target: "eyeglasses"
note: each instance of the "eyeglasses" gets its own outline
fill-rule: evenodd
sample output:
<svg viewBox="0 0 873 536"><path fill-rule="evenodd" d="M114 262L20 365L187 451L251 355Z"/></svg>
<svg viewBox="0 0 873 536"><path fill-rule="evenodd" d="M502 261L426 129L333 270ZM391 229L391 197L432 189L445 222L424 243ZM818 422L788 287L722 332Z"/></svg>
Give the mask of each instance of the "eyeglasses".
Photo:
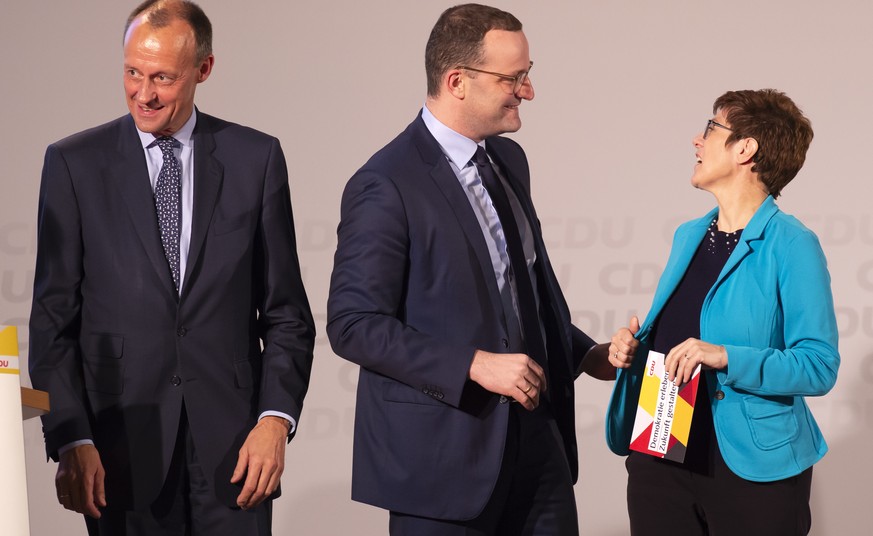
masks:
<svg viewBox="0 0 873 536"><path fill-rule="evenodd" d="M733 132L731 128L721 124L711 119L707 121L707 124L703 132L702 138L705 140L713 129L717 127Z"/></svg>
<svg viewBox="0 0 873 536"><path fill-rule="evenodd" d="M519 92L526 81L528 81L529 73L533 65L533 61L531 61L528 70L521 72L515 76L483 70L465 66L458 66L457 68L475 72L487 74L495 76L505 80L514 82L510 93L514 95Z"/></svg>

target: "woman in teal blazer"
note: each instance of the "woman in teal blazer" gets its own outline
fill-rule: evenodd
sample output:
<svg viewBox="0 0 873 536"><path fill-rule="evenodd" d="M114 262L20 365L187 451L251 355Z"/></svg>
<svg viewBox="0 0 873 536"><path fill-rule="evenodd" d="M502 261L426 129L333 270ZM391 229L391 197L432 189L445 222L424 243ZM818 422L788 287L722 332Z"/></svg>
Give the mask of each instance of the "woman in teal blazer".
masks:
<svg viewBox="0 0 873 536"><path fill-rule="evenodd" d="M648 350L664 352L666 373L673 382L688 382L696 365L703 364L685 460L681 464L635 452L628 456L628 507L633 535L762 534L769 536L808 534L811 521L809 502L812 467L827 451L826 443L803 397L824 395L834 386L840 360L837 348L838 334L826 260L816 236L795 218L780 211L774 200L802 166L813 133L809 122L786 95L772 90L728 92L714 102L714 117L694 140L697 160L691 184L714 195L718 206L702 218L681 225L675 233L672 250L648 314L641 327L635 318L612 337L609 359L618 372L606 419L607 443L614 453L627 456Z"/></svg>

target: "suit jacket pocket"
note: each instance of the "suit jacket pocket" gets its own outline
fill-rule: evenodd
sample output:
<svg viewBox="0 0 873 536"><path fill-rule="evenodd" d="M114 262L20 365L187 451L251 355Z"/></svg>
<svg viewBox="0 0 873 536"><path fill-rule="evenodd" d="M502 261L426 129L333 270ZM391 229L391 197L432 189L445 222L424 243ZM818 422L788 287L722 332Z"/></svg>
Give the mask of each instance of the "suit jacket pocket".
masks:
<svg viewBox="0 0 873 536"><path fill-rule="evenodd" d="M445 407L447 405L437 400L443 394L435 387L426 386L420 391L399 382L393 381L384 381L382 388L382 396L383 400L391 402L430 405Z"/></svg>
<svg viewBox="0 0 873 536"><path fill-rule="evenodd" d="M122 357L124 337L120 335L108 333L85 334L81 340L81 346L83 354L86 358L113 358L117 359Z"/></svg>
<svg viewBox="0 0 873 536"><path fill-rule="evenodd" d="M753 440L758 447L764 450L771 450L782 446L794 440L798 433L798 424L791 404L769 399L752 396L742 399Z"/></svg>

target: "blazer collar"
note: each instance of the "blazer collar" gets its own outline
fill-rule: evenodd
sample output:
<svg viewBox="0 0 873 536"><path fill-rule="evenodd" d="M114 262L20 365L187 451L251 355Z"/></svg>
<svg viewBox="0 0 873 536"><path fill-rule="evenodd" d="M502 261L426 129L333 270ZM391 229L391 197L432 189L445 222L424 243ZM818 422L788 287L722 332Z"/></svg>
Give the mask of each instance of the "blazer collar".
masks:
<svg viewBox="0 0 873 536"><path fill-rule="evenodd" d="M690 222L685 230L677 236L674 246L675 261L666 267L653 304L641 332L646 332L684 276L694 255L705 236L709 226L718 213L717 206L700 219ZM759 207L743 231L740 239L714 284L713 288L719 285L754 249L754 244L763 238L764 232L768 223L779 210L772 196L768 196Z"/></svg>

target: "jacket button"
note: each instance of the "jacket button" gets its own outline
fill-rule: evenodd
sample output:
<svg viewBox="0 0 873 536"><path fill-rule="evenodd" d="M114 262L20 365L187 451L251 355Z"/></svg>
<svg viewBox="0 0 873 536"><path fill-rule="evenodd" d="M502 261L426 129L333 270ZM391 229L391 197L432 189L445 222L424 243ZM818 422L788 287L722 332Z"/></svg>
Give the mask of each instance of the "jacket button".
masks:
<svg viewBox="0 0 873 536"><path fill-rule="evenodd" d="M501 341L502 344L504 348L508 348L509 344L509 342L506 338L502 338Z"/></svg>
<svg viewBox="0 0 873 536"><path fill-rule="evenodd" d="M170 382L171 384L175 386L179 386L182 382L181 378L175 375L171 377Z"/></svg>
<svg viewBox="0 0 873 536"><path fill-rule="evenodd" d="M502 404L504 404L508 402L509 400L507 396L501 395L499 399L499 403Z"/></svg>
<svg viewBox="0 0 873 536"><path fill-rule="evenodd" d="M722 400L725 398L725 394L723 391L719 390L715 392L715 398L718 400Z"/></svg>
<svg viewBox="0 0 873 536"><path fill-rule="evenodd" d="M185 337L187 333L187 329L184 327L179 327L177 330L177 335L180 337Z"/></svg>

